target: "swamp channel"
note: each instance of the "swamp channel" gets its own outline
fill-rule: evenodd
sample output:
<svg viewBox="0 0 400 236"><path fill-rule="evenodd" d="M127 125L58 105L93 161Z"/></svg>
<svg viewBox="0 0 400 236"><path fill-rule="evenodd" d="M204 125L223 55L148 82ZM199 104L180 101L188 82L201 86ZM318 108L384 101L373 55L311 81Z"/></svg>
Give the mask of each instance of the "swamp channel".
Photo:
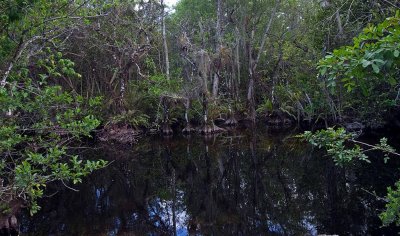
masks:
<svg viewBox="0 0 400 236"><path fill-rule="evenodd" d="M57 193L41 202L42 209L32 217L24 213L19 219L21 235L228 235L318 235L322 234L351 235L394 235L400 230L394 226L384 228L378 216L386 203L379 198L386 195L387 187L398 180L400 161L392 157L386 165L378 152L370 156L371 163L357 162L345 167L335 166L332 159L323 152L294 137L300 130L292 129L275 131L269 128L258 128L253 131L236 131L208 137L199 135L186 136L178 135L171 137L149 136L143 138L134 146L123 146L115 144L96 144L80 154L85 157L113 161L109 166L94 173L77 186L78 192L55 186L48 188L48 194Z"/></svg>

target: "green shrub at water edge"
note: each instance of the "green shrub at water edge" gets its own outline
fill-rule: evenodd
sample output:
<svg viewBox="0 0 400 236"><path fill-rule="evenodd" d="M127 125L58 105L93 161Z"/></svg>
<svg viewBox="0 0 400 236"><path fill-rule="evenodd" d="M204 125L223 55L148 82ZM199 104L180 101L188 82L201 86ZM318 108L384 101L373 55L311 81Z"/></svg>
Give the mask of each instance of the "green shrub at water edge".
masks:
<svg viewBox="0 0 400 236"><path fill-rule="evenodd" d="M357 141L353 134L349 133L343 128L333 129L335 128L329 128L327 129L318 131L314 133L307 131L303 134L298 136L304 139L314 146L325 149L328 155L332 157L336 165L343 166L357 160L361 160L370 163L370 162L366 153L375 150L382 151L385 155L384 161L386 162L389 158L389 154L397 156L400 156L400 154L396 153L394 148L387 144L387 138L381 138L380 143L375 145L373 145ZM385 210L379 216L385 226L394 223L400 226L400 181L395 183L395 188L389 187L387 195L384 199L386 201Z"/></svg>
<svg viewBox="0 0 400 236"><path fill-rule="evenodd" d="M56 181L61 181L66 187L68 183L76 184L82 182L82 178L97 169L104 167L108 162L101 160L96 161L80 160L77 156L68 154L69 147L83 136L90 137L90 132L101 123L91 113L99 103L99 99L92 99L85 103L81 97L58 86L50 85L49 81L65 76L80 78L73 70L73 63L63 58L60 53L56 53L39 63L41 73L35 76L31 74L27 68L23 67L13 71L4 87L0 88L0 140L0 176L1 180L0 191L0 198L5 206L14 199L19 199L29 206L31 215L35 213L41 208L37 204L37 200L43 196L47 184Z"/></svg>

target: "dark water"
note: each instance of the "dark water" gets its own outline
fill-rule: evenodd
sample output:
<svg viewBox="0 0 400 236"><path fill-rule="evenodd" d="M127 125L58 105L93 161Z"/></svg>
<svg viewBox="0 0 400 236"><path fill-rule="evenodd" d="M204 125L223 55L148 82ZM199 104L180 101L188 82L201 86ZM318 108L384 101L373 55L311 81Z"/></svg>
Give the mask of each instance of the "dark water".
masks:
<svg viewBox="0 0 400 236"><path fill-rule="evenodd" d="M395 235L397 228L382 228L378 215L384 204L371 194L374 190L378 196L384 196L388 185L393 184L399 177L398 165L394 160L386 165L380 160L373 159L373 164L358 163L345 168L336 167L329 157L292 137L296 131L274 133L266 129L261 129L254 134L240 133L207 138L201 136L164 138L156 137L145 138L133 147L106 145L98 149L86 151L83 156L115 160L110 166L90 176L82 185L78 186L79 192L53 187L48 192L59 191L56 195L41 201L43 209L32 218L25 216L20 219L22 235L175 235L224 235L310 235L327 234L350 235Z"/></svg>

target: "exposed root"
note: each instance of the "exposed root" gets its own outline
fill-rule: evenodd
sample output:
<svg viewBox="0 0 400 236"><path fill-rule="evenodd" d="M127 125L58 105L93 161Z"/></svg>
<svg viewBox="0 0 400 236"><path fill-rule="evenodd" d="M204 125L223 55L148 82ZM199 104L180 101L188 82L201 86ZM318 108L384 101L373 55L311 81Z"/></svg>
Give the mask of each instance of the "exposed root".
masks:
<svg viewBox="0 0 400 236"><path fill-rule="evenodd" d="M137 142L137 136L141 133L131 128L126 125L121 127L117 125L108 125L110 126L106 126L99 134L98 137L100 141L105 142L115 142L125 144L132 144Z"/></svg>
<svg viewBox="0 0 400 236"><path fill-rule="evenodd" d="M267 124L271 126L288 126L292 125L292 120L285 118L279 118L275 117L277 118L271 118L267 120Z"/></svg>
<svg viewBox="0 0 400 236"><path fill-rule="evenodd" d="M223 132L227 131L226 130L215 125L216 124L212 124L210 125L204 125L198 129L198 132L202 134L213 134Z"/></svg>
<svg viewBox="0 0 400 236"><path fill-rule="evenodd" d="M345 123L344 126L348 132L362 132L362 131L365 127L362 123L358 122L352 122L350 123Z"/></svg>
<svg viewBox="0 0 400 236"><path fill-rule="evenodd" d="M224 122L224 125L229 126L234 126L238 125L238 122L234 116L232 116Z"/></svg>
<svg viewBox="0 0 400 236"><path fill-rule="evenodd" d="M196 130L189 122L184 129L181 131L185 134L188 134L196 131Z"/></svg>
<svg viewBox="0 0 400 236"><path fill-rule="evenodd" d="M0 235L17 235L18 227L18 223L16 215L19 214L20 211L22 207L22 202L18 200L13 200L7 204L7 209L2 209L3 212L0 215ZM4 208L4 206L1 207Z"/></svg>
<svg viewBox="0 0 400 236"><path fill-rule="evenodd" d="M278 127L286 126L290 126L293 124L292 120L288 118L288 116L283 113L283 112L279 110L277 111L273 111L272 114L269 115L267 120L267 124L271 126L280 126Z"/></svg>
<svg viewBox="0 0 400 236"><path fill-rule="evenodd" d="M171 135L173 134L173 130L172 129L168 123L164 123L163 125L162 123L161 130L162 134L165 135Z"/></svg>

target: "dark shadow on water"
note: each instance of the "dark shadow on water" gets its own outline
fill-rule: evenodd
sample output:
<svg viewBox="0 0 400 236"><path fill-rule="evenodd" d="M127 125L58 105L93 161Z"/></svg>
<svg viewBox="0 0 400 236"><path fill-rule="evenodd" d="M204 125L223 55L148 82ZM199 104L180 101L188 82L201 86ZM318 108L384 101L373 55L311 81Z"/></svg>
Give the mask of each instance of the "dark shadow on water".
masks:
<svg viewBox="0 0 400 236"><path fill-rule="evenodd" d="M112 165L91 175L80 185L78 193L60 189L54 186L48 192L59 190L58 194L41 202L43 209L32 218L25 215L21 217L21 232L25 235L286 235L310 235L327 234L350 235L393 235L397 228L380 228L381 223L377 217L384 203L379 201L365 190L384 196L387 186L399 179L397 164L384 165L382 161L375 161L370 165L360 163L344 168L338 167L327 157L291 136L297 132L290 129L284 133L261 129L252 135L244 132L221 134L217 136L203 137L196 135L163 138L159 137L147 137L133 147L106 146L100 149L86 152L85 156L112 160L116 160Z"/></svg>

